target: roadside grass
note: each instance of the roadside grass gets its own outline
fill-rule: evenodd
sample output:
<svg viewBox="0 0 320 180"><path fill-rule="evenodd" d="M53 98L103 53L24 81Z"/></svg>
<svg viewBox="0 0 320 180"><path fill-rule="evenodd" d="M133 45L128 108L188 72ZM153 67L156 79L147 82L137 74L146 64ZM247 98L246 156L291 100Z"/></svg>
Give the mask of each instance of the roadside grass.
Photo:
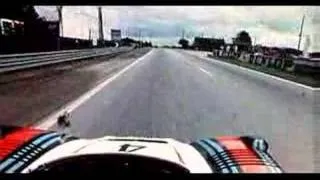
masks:
<svg viewBox="0 0 320 180"><path fill-rule="evenodd" d="M270 67L266 67L261 65L256 65L245 62L240 61L234 58L228 57L218 57L210 55L207 57L217 60L224 62L225 62L243 67L261 72L275 76L288 80L303 84L309 86L313 87L315 88L320 87L320 80L319 76L313 76L305 74L300 74L292 72L284 71Z"/></svg>

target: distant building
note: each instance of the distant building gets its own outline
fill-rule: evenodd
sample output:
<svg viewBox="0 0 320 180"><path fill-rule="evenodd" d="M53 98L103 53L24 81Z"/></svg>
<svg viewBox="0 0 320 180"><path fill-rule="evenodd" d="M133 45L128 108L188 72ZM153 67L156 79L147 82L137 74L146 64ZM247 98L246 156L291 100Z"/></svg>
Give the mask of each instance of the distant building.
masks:
<svg viewBox="0 0 320 180"><path fill-rule="evenodd" d="M129 38L123 38L125 39L121 39L120 44L122 46L138 46L139 44L139 42L133 39Z"/></svg>
<svg viewBox="0 0 320 180"><path fill-rule="evenodd" d="M6 7L1 7L0 20L0 53L18 53L27 52L48 51L57 50L57 39L59 35L59 25L54 21L47 21L43 18L40 17L32 6L8 6Z"/></svg>
<svg viewBox="0 0 320 180"><path fill-rule="evenodd" d="M114 41L120 41L121 39L121 30L117 29L111 29L111 40Z"/></svg>
<svg viewBox="0 0 320 180"><path fill-rule="evenodd" d="M19 35L23 35L24 33L24 22L15 20L8 19L4 18L0 18L0 36L6 36Z"/></svg>
<svg viewBox="0 0 320 180"><path fill-rule="evenodd" d="M220 49L220 47L225 45L225 43L224 39L207 38L197 37L196 38L195 36L194 41L192 46L196 49L206 51L212 51L214 49Z"/></svg>

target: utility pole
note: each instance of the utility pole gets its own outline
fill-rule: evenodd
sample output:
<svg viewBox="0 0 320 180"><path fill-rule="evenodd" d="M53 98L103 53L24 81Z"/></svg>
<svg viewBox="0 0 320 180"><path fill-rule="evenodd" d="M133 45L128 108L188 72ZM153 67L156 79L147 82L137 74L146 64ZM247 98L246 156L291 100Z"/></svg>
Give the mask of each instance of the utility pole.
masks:
<svg viewBox="0 0 320 180"><path fill-rule="evenodd" d="M189 38L192 39L194 38L193 35L194 34L191 30L189 33Z"/></svg>
<svg viewBox="0 0 320 180"><path fill-rule="evenodd" d="M153 33L151 31L149 34L149 41L151 42L152 41Z"/></svg>
<svg viewBox="0 0 320 180"><path fill-rule="evenodd" d="M90 45L91 43L90 47L94 46L93 45L92 34L91 27L89 25L89 42L91 42Z"/></svg>
<svg viewBox="0 0 320 180"><path fill-rule="evenodd" d="M182 39L184 39L185 33L184 29L182 29Z"/></svg>
<svg viewBox="0 0 320 180"><path fill-rule="evenodd" d="M129 39L130 35L130 30L128 26L127 28L127 36Z"/></svg>
<svg viewBox="0 0 320 180"><path fill-rule="evenodd" d="M60 31L60 35L63 36L63 21L62 12L63 6L56 6L57 12L58 12L58 16Z"/></svg>
<svg viewBox="0 0 320 180"><path fill-rule="evenodd" d="M300 29L299 38L298 45L297 49L300 50L300 47L302 35L304 23L305 15L303 15Z"/></svg>
<svg viewBox="0 0 320 180"><path fill-rule="evenodd" d="M99 31L99 35L98 46L103 46L104 44L103 28L103 22L102 15L101 6L99 6L98 9L98 21Z"/></svg>
<svg viewBox="0 0 320 180"><path fill-rule="evenodd" d="M62 10L63 6L56 6L56 9L58 13L59 29L59 33L57 41L57 50L60 50L61 46L60 48L60 37L63 37L63 23Z"/></svg>
<svg viewBox="0 0 320 180"><path fill-rule="evenodd" d="M141 29L139 27L138 32L138 36L139 46L140 48L142 44L141 41Z"/></svg>

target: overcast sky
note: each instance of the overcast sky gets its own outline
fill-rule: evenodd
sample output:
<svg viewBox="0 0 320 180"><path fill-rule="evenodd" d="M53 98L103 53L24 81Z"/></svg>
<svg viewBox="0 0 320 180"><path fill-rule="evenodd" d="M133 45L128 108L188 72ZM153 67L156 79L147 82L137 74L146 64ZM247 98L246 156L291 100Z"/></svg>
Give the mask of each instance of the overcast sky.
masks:
<svg viewBox="0 0 320 180"><path fill-rule="evenodd" d="M175 45L181 36L183 29L186 38L192 41L195 36L200 36L220 38L224 38L228 42L241 30L246 30L257 44L276 46L297 47L298 37L299 30L303 13L307 13L306 22L307 24L310 20L307 9L312 7L292 6L143 6L102 6L103 13L104 31L105 39L110 39L110 28L122 29L122 36L130 35L128 37L138 37L138 31L141 30L143 40L152 40L153 44L165 45L163 44ZM63 10L63 20L64 36L84 38L88 39L89 35L89 26L92 30L92 36L95 40L98 36L98 14L97 7L93 6L65 6ZM41 16L45 16L49 20L57 20L57 14L54 6L36 6L36 9ZM309 26L306 25L305 30L307 33Z"/></svg>

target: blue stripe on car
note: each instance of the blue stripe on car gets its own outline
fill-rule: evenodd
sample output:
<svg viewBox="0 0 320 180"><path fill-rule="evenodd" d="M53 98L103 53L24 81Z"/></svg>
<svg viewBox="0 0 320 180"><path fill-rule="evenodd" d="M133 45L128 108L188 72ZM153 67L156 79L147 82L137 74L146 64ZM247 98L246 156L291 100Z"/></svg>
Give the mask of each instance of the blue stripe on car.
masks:
<svg viewBox="0 0 320 180"><path fill-rule="evenodd" d="M60 140L60 137L56 137L52 139L45 143L41 145L41 148L45 149L46 148L52 144Z"/></svg>
<svg viewBox="0 0 320 180"><path fill-rule="evenodd" d="M10 158L6 160L0 164L0 171L6 167L16 161L14 160L16 159Z"/></svg>
<svg viewBox="0 0 320 180"><path fill-rule="evenodd" d="M203 147L210 155L212 157L216 155L216 152L209 146L201 141L197 141L197 143ZM228 173L229 171L228 169L224 169L226 168L225 164L221 165L218 167L221 168L223 173ZM223 162L219 159L218 161L220 160L221 162L221 163Z"/></svg>
<svg viewBox="0 0 320 180"><path fill-rule="evenodd" d="M24 164L24 162L22 161L20 161L17 163L16 164L6 171L6 173L12 173Z"/></svg>
<svg viewBox="0 0 320 180"><path fill-rule="evenodd" d="M28 161L32 159L35 154L31 152L32 153L26 153L33 148L35 148L35 146L42 143L42 142L47 140L55 136L59 137L57 133L49 133L51 134L46 134L39 137L35 140L29 144L24 146L24 147L14 154L11 156L15 158L10 158L1 163L0 164L0 172L7 167L11 165L13 166L6 171L13 171L10 169L15 168L19 168L21 165L20 166L16 164L22 164L19 162L22 162L28 160ZM42 148L37 148L39 152L43 150ZM23 158L23 161L18 161L17 159L22 158ZM17 163L13 165L12 165L13 163ZM47 141L49 142L51 140ZM30 144L33 143L33 145ZM20 155L20 157L18 156ZM33 156L30 156L31 155Z"/></svg>
<svg viewBox="0 0 320 180"><path fill-rule="evenodd" d="M56 133L49 133L51 134L47 134L45 135L40 137L34 141L33 140L33 144L37 145L44 141L45 140L46 140L54 136L59 135Z"/></svg>
<svg viewBox="0 0 320 180"><path fill-rule="evenodd" d="M214 142L209 139L204 139L204 141L208 143L215 148L217 152L222 153L220 152L224 152L223 148L222 147L221 148L219 144L218 146L218 144Z"/></svg>

